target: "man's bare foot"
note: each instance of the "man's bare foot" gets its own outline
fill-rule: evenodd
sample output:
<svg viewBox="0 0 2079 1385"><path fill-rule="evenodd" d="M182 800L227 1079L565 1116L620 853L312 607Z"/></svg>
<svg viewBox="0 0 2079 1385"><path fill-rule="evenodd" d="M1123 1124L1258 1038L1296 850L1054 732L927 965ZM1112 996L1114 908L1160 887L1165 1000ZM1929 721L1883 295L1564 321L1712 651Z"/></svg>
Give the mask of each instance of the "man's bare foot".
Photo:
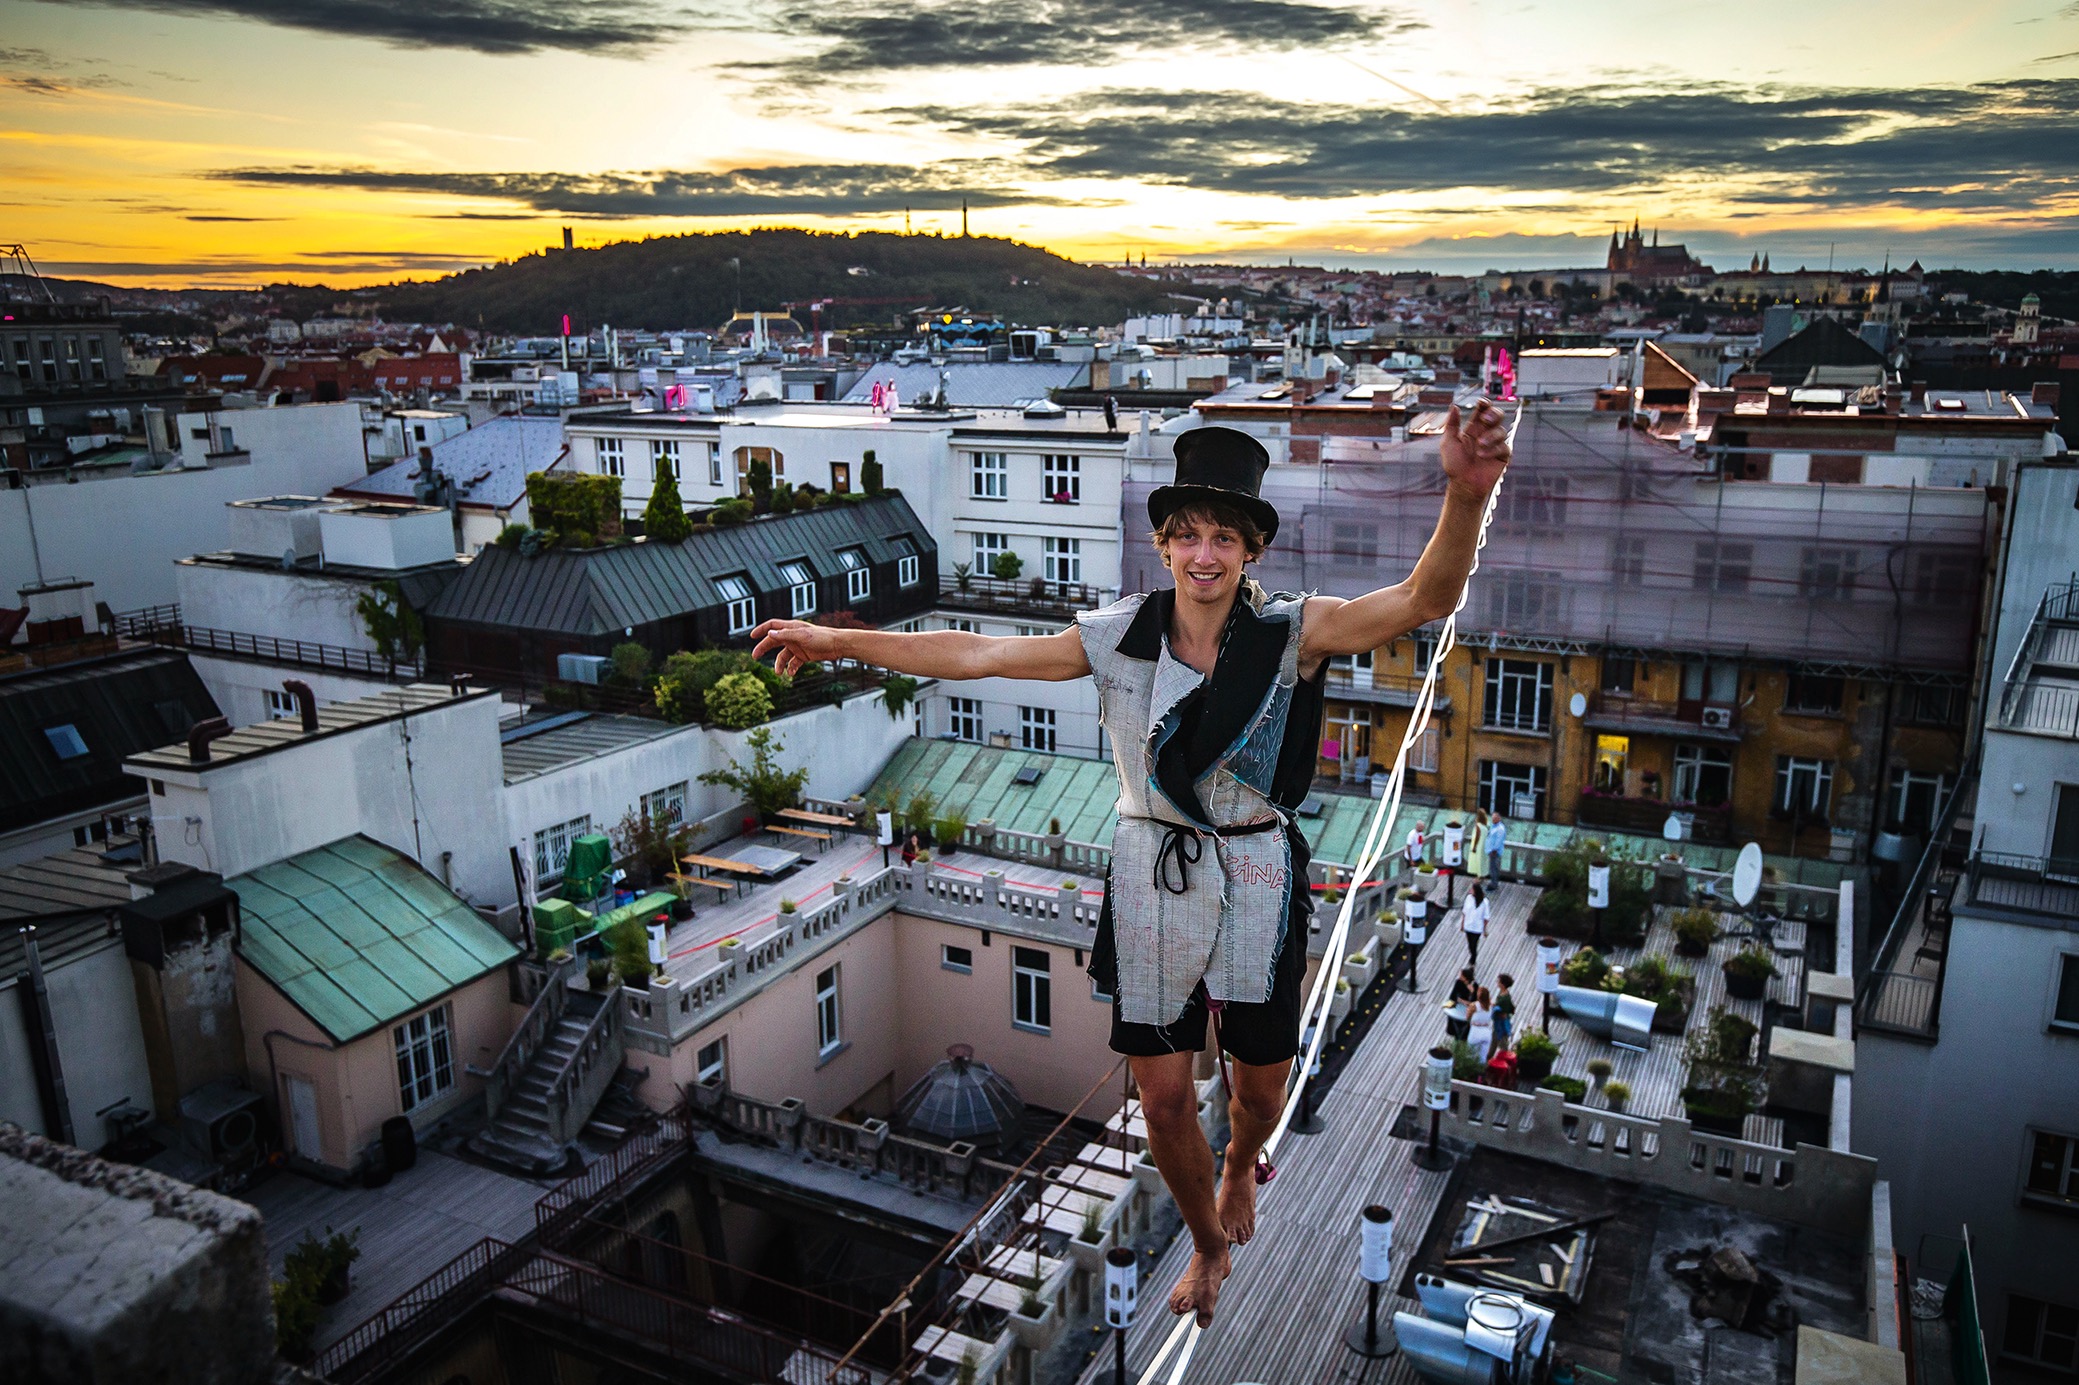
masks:
<svg viewBox="0 0 2079 1385"><path fill-rule="evenodd" d="M1227 1247L1223 1246L1211 1254L1201 1250L1195 1250L1188 1265L1169 1298L1169 1307L1173 1314L1180 1315L1195 1311L1197 1324L1201 1329L1210 1326L1221 1287L1231 1268L1231 1260Z"/></svg>
<svg viewBox="0 0 2079 1385"><path fill-rule="evenodd" d="M1246 1245L1254 1235L1257 1185L1254 1164L1243 1165L1230 1158L1222 1175L1217 1202L1217 1215L1231 1244Z"/></svg>

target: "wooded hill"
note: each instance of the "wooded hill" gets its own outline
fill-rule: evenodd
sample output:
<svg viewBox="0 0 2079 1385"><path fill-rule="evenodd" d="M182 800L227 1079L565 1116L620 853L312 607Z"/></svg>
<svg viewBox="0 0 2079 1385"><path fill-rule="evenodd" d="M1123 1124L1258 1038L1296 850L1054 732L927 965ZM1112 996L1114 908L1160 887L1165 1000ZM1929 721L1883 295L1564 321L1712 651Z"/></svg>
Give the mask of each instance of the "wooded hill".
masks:
<svg viewBox="0 0 2079 1385"><path fill-rule="evenodd" d="M424 283L394 285L381 291L381 311L392 319L451 323L498 332L552 333L567 311L577 332L596 327L717 328L737 310L781 310L786 303L833 298L821 321L826 328L888 321L913 308L959 306L1027 325L1112 326L1134 313L1169 307L1168 287L1070 260L1005 238L766 230L653 238L590 249L546 252ZM813 324L804 307L795 316L805 328Z"/></svg>

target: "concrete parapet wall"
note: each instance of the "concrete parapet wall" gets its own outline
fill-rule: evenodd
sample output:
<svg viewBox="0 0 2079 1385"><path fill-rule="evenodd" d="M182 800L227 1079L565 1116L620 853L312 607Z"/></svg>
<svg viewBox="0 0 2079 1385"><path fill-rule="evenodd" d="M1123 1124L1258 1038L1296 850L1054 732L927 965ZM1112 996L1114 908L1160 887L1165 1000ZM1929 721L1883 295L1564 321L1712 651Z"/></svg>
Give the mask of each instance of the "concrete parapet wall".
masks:
<svg viewBox="0 0 2079 1385"><path fill-rule="evenodd" d="M275 1339L267 1255L260 1213L253 1207L142 1169L112 1163L0 1123L0 1379L16 1385L125 1385L146 1380L161 1385L244 1385L273 1378Z"/></svg>
<svg viewBox="0 0 2079 1385"><path fill-rule="evenodd" d="M1696 1130L1683 1118L1646 1119L1568 1104L1560 1093L1543 1089L1525 1094L1454 1080L1451 1107L1443 1113L1442 1132L1463 1141L1553 1163L1603 1177L1647 1184L1764 1216L1860 1238L1868 1233L1877 1167L1875 1159L1804 1143L1789 1151Z"/></svg>

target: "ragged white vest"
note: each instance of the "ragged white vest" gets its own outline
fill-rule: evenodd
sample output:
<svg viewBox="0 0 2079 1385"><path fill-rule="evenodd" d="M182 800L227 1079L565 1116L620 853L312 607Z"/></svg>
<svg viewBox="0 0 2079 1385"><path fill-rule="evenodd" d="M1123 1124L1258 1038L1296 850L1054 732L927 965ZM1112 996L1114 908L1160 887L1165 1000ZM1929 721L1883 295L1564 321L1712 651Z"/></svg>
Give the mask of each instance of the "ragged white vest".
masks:
<svg viewBox="0 0 2079 1385"><path fill-rule="evenodd" d="M1205 679L1170 653L1166 636L1156 660L1125 656L1116 648L1147 596L1135 595L1077 618L1121 785L1109 883L1120 1017L1130 1023L1165 1025L1178 1019L1202 979L1212 1000L1257 1003L1266 1001L1280 950L1285 945L1293 881L1286 814L1269 799L1298 677L1304 597L1268 596L1251 580L1240 594L1262 620L1287 623L1278 670L1242 733L1194 783L1206 817L1194 824L1189 806L1174 804L1155 779L1157 754L1178 728L1179 704ZM1273 822L1272 831L1222 837L1205 830Z"/></svg>

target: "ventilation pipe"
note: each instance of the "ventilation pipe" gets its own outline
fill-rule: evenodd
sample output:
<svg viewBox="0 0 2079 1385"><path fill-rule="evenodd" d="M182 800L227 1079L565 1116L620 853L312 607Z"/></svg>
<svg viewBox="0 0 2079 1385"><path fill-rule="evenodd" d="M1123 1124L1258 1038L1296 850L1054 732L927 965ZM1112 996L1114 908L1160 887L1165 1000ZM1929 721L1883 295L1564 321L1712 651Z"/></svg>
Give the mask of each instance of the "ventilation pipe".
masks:
<svg viewBox="0 0 2079 1385"><path fill-rule="evenodd" d="M313 690L307 682L297 679L287 679L282 683L283 690L294 698L299 711L301 730L307 734L316 732L319 728L316 697Z"/></svg>
<svg viewBox="0 0 2079 1385"><path fill-rule="evenodd" d="M187 737L188 756L191 763L202 764L211 762L210 744L215 741L231 734L233 727L224 717L215 717L198 722L190 731Z"/></svg>

